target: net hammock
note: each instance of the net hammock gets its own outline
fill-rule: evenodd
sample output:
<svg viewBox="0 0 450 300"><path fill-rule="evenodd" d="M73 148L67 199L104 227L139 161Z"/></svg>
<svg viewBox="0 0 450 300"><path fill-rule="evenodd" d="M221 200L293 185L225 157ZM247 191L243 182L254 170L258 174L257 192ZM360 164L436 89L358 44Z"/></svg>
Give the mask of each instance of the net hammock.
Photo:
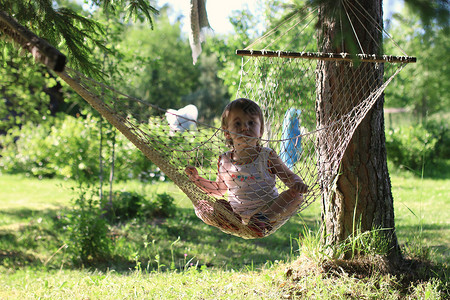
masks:
<svg viewBox="0 0 450 300"><path fill-rule="evenodd" d="M94 80L68 67L56 73L97 111L126 137L189 197L192 202L197 216L207 224L218 228L223 232L247 239L269 236L288 221L290 217L305 208L331 188L337 177L340 162L354 131L388 85L406 64L416 59L405 56L381 56L362 54L352 55L342 53L294 52L245 49L236 51L242 57L241 76L237 98L243 97L255 101L262 110L265 124L264 133L260 140L260 146L274 150L286 166L301 178L309 187L300 204L290 211L269 219L265 217L277 203L275 198L267 200L265 205L257 208L245 203L252 212L246 219L231 206L226 195L219 197L206 193L187 177L185 172L186 166L195 166L202 177L215 182L218 175L218 157L229 150L224 137L225 131L217 124L202 123L171 110L159 107L120 92L109 86ZM175 117L184 125L181 130L174 130L169 117ZM279 194L289 189L278 178L275 183ZM259 197L258 185L249 197ZM338 104L325 105L333 102L326 99L341 99ZM384 75L384 79L379 81L380 73ZM235 180L243 180L244 174Z"/></svg>

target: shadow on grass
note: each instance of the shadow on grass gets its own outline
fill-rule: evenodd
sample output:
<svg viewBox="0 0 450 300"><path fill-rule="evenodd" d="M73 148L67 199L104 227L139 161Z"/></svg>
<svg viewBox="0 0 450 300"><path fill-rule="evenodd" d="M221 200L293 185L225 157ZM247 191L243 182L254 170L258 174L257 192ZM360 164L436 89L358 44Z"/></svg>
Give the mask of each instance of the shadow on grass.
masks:
<svg viewBox="0 0 450 300"><path fill-rule="evenodd" d="M440 262L445 262L450 263L450 246L449 248L450 243L443 232L450 232L450 224L433 224L423 223L420 225L397 225L396 230L401 237L406 241L404 247L416 247L423 248L418 251L425 251L430 250L433 254L433 260Z"/></svg>
<svg viewBox="0 0 450 300"><path fill-rule="evenodd" d="M413 235L417 235L418 231L422 230L423 231L435 231L446 230L450 230L450 224L445 224L441 223L439 224L431 223L433 224L424 223L419 224L421 225L415 224L417 225L397 225L395 229L405 231L405 233L410 233Z"/></svg>
<svg viewBox="0 0 450 300"><path fill-rule="evenodd" d="M59 210L35 210L24 208L19 209L0 210L0 219L4 221L0 227L0 265L8 267L12 266L16 267L29 266L41 266L43 262L40 257L42 251L47 252L59 247L62 243L59 239L59 232L56 225L59 214Z"/></svg>
<svg viewBox="0 0 450 300"><path fill-rule="evenodd" d="M193 209L180 209L177 218L167 220L159 227L165 230L167 234L166 238L172 241L176 240L180 237L179 245L177 249L170 248L178 257L182 256L194 257L198 263L210 266L216 266L230 268L240 268L246 265L250 265L254 268L259 268L268 262L272 262L276 260L286 260L299 249L296 240L304 227L308 228L312 230L317 230L317 221L312 217L303 217L303 221L299 216L295 216L277 231L268 237L260 239L247 240L234 236L226 234L214 227L205 224L195 216ZM178 250L185 251L177 253Z"/></svg>
<svg viewBox="0 0 450 300"><path fill-rule="evenodd" d="M114 248L110 256L83 267L89 267L103 269L113 269L119 272L129 272L139 265L144 266L147 271L166 270L171 268L182 269L193 265L213 267L240 268L249 265L256 269L276 260L286 260L298 250L298 234L305 228L312 230L318 230L317 220L310 215L295 216L272 235L262 239L248 240L226 234L215 228L207 225L197 218L193 209L178 208L176 216L168 219L149 220L135 219L119 224L110 224L110 230ZM0 211L0 219L6 220L0 228L0 265L7 267L42 266L51 260L47 267L58 268L64 265L65 269L81 267L71 263L64 250L58 252L67 238L64 227L64 216L67 211L53 210L33 210L24 208L20 209Z"/></svg>
<svg viewBox="0 0 450 300"><path fill-rule="evenodd" d="M4 250L0 250L0 265L4 266L5 267L15 267L13 268L28 266L36 266L41 264L36 260L35 256L18 251Z"/></svg>
<svg viewBox="0 0 450 300"><path fill-rule="evenodd" d="M306 230L316 232L319 228L318 217L307 210L293 217L282 227L266 238L251 240L247 240L226 234L215 228L207 225L197 218L192 208L178 208L176 216L168 219L149 220L135 219L119 224L110 224L110 236L113 241L113 249L111 255L84 267L103 269L113 269L119 272L128 272L139 267L147 271L177 269L181 270L191 266L203 266L230 269L252 268L258 269L277 260L285 261L296 255L299 248L299 235ZM52 210L34 210L23 208L24 209L0 211L0 219L9 224L0 226L0 265L9 267L42 266L51 258L49 268L74 268L81 267L71 263L64 250L58 252L67 237L64 228L64 214L68 211ZM424 236L431 239L439 237L438 231L450 229L448 224L425 224L420 227ZM419 227L398 225L397 230L405 236L412 238L418 235ZM433 248L444 254L449 252L448 245L440 243Z"/></svg>

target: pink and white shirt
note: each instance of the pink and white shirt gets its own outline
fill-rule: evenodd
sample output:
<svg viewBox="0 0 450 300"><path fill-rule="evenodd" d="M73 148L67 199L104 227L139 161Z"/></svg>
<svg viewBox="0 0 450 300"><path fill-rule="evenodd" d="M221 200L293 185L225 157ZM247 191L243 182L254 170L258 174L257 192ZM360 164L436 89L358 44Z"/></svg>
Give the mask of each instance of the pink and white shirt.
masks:
<svg viewBox="0 0 450 300"><path fill-rule="evenodd" d="M275 185L276 181L275 175L270 172L269 165L269 157L273 149L262 147L257 158L247 164L236 164L232 159L232 151L226 152L219 157L218 171L225 183L228 189L228 199L234 211L241 216L244 224L248 223L250 218L256 213L262 212L269 207L263 207L279 197L278 191Z"/></svg>

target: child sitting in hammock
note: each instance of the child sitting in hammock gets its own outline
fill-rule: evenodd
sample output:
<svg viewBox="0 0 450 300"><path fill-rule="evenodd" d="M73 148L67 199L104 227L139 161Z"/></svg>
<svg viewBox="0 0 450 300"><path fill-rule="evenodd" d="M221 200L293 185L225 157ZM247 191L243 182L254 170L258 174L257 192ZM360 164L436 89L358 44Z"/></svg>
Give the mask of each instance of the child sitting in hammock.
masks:
<svg viewBox="0 0 450 300"><path fill-rule="evenodd" d="M264 122L261 109L255 102L244 98L238 98L227 105L222 115L222 126L227 144L233 149L219 156L217 181L211 181L199 176L197 168L188 166L185 171L191 181L205 192L216 197L222 197L228 192L228 200L233 212L241 218L243 224L247 225L251 221L266 224L258 227L262 230L270 230L272 224L294 213L303 201L302 194L308 192L308 186L304 184L301 178L290 170L273 150L269 148L261 147L259 143L264 131ZM279 194L275 185L276 181L276 175L289 189Z"/></svg>

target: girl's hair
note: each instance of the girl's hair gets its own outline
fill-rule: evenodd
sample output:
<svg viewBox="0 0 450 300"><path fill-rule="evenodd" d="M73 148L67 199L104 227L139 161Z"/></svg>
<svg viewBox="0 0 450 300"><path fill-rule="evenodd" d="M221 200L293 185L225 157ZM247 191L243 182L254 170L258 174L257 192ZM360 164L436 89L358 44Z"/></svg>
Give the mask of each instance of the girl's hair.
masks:
<svg viewBox="0 0 450 300"><path fill-rule="evenodd" d="M221 117L221 125L222 129L227 129L228 125L228 119L229 115L232 110L240 110L249 115L255 116L254 115L258 116L260 121L261 125L260 133L263 134L264 130L264 119L262 111L260 107L253 101L249 99L245 98L238 98L227 105L224 110ZM230 139L226 139L226 144L231 147L233 146L233 141Z"/></svg>

